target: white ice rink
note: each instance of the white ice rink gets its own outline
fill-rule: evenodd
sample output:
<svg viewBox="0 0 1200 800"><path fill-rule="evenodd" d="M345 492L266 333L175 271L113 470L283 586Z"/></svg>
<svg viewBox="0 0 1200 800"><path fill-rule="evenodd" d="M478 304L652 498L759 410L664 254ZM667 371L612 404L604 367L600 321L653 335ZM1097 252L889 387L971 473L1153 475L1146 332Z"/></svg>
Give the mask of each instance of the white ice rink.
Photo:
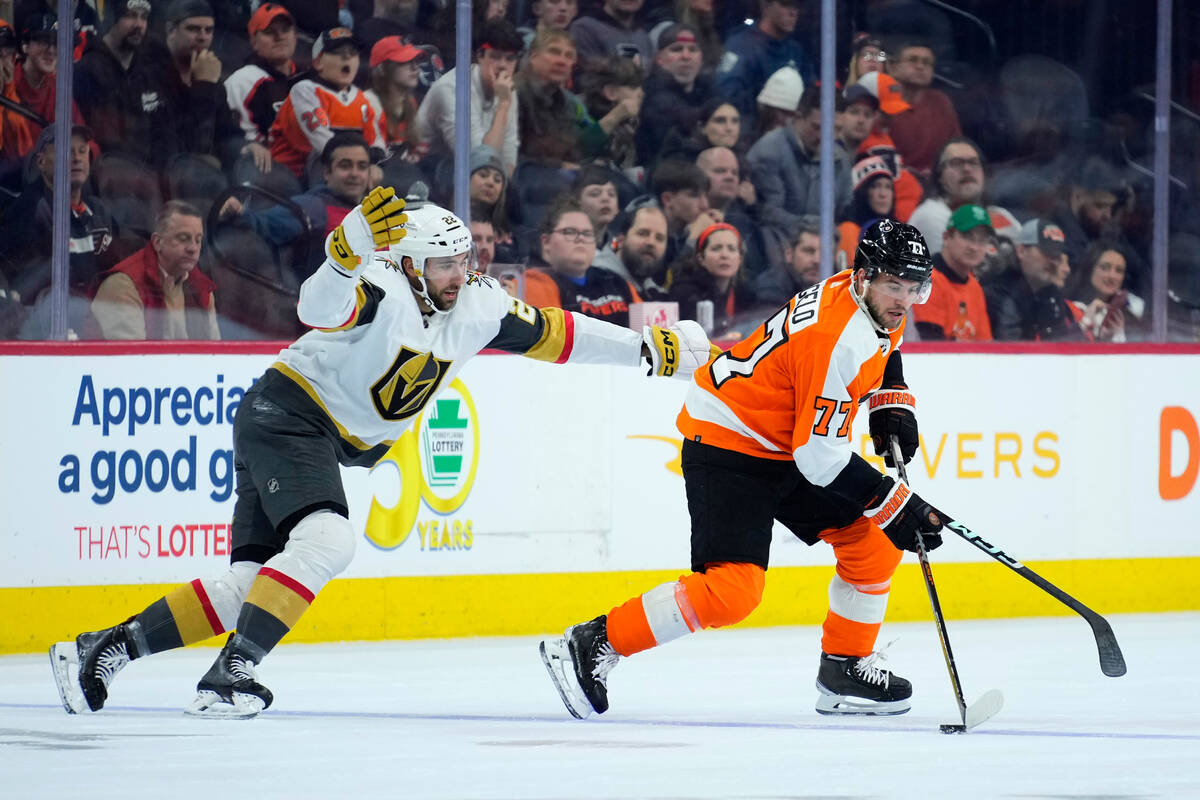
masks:
<svg viewBox="0 0 1200 800"><path fill-rule="evenodd" d="M915 683L913 711L891 718L829 718L812 710L820 631L808 628L706 632L621 662L609 677L611 711L583 722L569 718L544 672L533 638L456 640L279 647L258 671L277 701L260 719L244 722L194 720L180 714L216 650L195 648L134 662L118 678L103 713L68 717L57 700L46 655L0 657L0 798L156 798L214 800L229 798L932 798L1200 798L1200 613L1110 617L1129 665L1126 677L1103 677L1089 627L1078 617L949 623L968 703L991 687L1003 691L1007 704L997 717L966 735L942 735L937 727L957 714L932 622L885 626L880 642L897 637L887 665Z"/></svg>

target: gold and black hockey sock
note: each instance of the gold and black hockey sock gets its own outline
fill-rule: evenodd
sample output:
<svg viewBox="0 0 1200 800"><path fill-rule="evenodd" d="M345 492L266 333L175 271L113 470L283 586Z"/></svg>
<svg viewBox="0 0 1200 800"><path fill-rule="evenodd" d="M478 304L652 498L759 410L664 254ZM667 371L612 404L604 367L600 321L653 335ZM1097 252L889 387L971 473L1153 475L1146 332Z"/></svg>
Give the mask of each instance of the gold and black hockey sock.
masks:
<svg viewBox="0 0 1200 800"><path fill-rule="evenodd" d="M269 567L263 567L259 572L241 608L236 627L239 636L261 649L263 655L271 650L297 622L315 599L315 595L299 582L285 574Z"/></svg>
<svg viewBox="0 0 1200 800"><path fill-rule="evenodd" d="M180 587L156 601L134 618L140 628L138 644L138 657L195 643L219 634L225 630L201 582L197 579Z"/></svg>

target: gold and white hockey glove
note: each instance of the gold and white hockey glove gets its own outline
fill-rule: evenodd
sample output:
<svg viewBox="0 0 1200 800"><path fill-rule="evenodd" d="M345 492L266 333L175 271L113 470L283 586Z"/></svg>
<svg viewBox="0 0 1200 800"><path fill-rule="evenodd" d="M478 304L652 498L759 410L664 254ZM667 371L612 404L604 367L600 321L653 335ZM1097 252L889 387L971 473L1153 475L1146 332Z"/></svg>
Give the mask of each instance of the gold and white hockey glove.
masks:
<svg viewBox="0 0 1200 800"><path fill-rule="evenodd" d="M709 360L723 352L716 346L711 344L701 326L693 320L682 320L667 328L649 326L643 327L643 356L648 362L649 368L647 375L679 378L689 380L695 370L705 365Z"/></svg>
<svg viewBox="0 0 1200 800"><path fill-rule="evenodd" d="M363 258L377 250L399 242L407 234L404 226L408 218L403 212L405 208L404 200L395 196L395 190L390 187L377 187L367 194L360 205L355 207L343 220L342 224L329 234L326 241L326 251L335 268L346 276L352 277L359 273Z"/></svg>

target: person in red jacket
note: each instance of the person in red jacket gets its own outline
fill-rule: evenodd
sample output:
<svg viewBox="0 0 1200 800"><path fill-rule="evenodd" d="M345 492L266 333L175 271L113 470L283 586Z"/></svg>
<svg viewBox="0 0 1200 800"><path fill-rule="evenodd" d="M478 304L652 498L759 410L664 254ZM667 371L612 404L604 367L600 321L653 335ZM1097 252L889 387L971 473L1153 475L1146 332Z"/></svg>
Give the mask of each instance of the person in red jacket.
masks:
<svg viewBox="0 0 1200 800"><path fill-rule="evenodd" d="M158 216L150 242L142 249L97 278L91 309L103 339L201 340L220 340L215 307L215 283L197 269L203 235L203 222L198 208L181 201L168 201Z"/></svg>

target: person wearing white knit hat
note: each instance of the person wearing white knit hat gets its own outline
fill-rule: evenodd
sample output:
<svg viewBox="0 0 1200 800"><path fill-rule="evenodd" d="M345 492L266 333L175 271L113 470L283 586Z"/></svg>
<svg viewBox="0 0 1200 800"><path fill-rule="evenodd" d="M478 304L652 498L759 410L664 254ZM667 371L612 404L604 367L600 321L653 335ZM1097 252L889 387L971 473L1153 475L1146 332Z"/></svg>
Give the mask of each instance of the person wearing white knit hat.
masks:
<svg viewBox="0 0 1200 800"><path fill-rule="evenodd" d="M757 97L758 108L757 113L758 126L756 140L766 133L791 121L794 117L804 90L804 83L800 74L794 67L784 66L775 71L767 80Z"/></svg>

